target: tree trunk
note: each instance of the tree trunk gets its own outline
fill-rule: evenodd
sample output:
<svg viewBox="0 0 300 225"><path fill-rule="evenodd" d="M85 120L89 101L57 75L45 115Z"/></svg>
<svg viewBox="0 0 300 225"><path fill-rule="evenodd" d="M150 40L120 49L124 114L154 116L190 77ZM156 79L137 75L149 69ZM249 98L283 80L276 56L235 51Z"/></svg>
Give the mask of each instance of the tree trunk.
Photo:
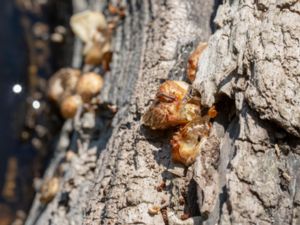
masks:
<svg viewBox="0 0 300 225"><path fill-rule="evenodd" d="M39 203L40 192L36 197L26 224L154 224L299 224L299 197L300 175L299 171L300 133L299 73L300 65L300 2L296 0L225 1L219 8L215 21L219 29L210 37L210 23L215 3L203 0L127 1L125 19L117 28L113 41L114 51L111 71L105 74L105 87L100 96L103 101L117 106L118 110L114 117L105 108L96 116L90 113L78 114L74 121L66 121L53 159L45 175L45 179L55 175L60 178L60 188L54 199L46 205ZM209 37L209 45L199 60L197 76L193 85L201 94L201 101L204 106L217 105L219 113L213 125L208 144L202 150L195 164L188 168L173 163L170 158L170 143L171 131L151 131L141 125L141 117L150 104L160 83L165 79L185 80L187 57L199 41L206 41ZM74 65L78 66L80 62L80 45L76 44L74 51ZM77 153L67 162L64 158L67 149ZM89 5L103 10L106 6L95 2ZM75 11L86 6L75 1ZM157 205L162 209L157 214L151 213Z"/></svg>

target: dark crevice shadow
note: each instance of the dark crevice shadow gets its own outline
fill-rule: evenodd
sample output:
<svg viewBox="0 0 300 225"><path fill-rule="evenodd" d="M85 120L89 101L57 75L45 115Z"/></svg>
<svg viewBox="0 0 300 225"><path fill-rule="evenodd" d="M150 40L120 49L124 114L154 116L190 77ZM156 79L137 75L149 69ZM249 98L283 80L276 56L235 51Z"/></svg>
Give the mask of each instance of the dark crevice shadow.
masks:
<svg viewBox="0 0 300 225"><path fill-rule="evenodd" d="M227 209L229 210L229 214L231 214L231 209L230 202L226 201L228 200L228 189L226 185L225 184L222 188L222 192L219 195L220 208L219 209L219 215L223 215L223 205L226 204L227 204ZM219 217L218 220L218 224L220 223L221 217Z"/></svg>
<svg viewBox="0 0 300 225"><path fill-rule="evenodd" d="M219 5L223 4L222 3L222 0L214 0L214 2L213 13L211 14L210 21L210 26L212 34L219 28L215 25L214 20L216 16Z"/></svg>
<svg viewBox="0 0 300 225"><path fill-rule="evenodd" d="M232 158L234 153L232 153L231 143L227 141L226 135L228 135L230 140L234 140L238 137L240 130L238 125L238 118L236 114L235 102L226 95L220 95L216 97L217 101L216 106L217 112L218 110L218 115L214 121L213 124L215 135L224 140L219 144L219 158L216 165L212 165L217 171L219 175L218 181L219 185L217 187L220 191L217 202L213 210L207 217L207 223L216 223L220 218L220 213L225 203L227 198L226 187L226 181L225 177L227 168ZM206 187L200 187L201 189Z"/></svg>
<svg viewBox="0 0 300 225"><path fill-rule="evenodd" d="M236 115L236 111L235 104L234 100L223 94L220 95L216 96L216 102L215 106L217 110L218 114L214 121L212 121L220 125L223 129L225 133Z"/></svg>
<svg viewBox="0 0 300 225"><path fill-rule="evenodd" d="M188 185L188 187L186 199L187 204L185 206L184 211L189 213L191 217L197 216L201 216L198 204L198 201L195 201L195 199L198 199L197 194L197 183L192 179Z"/></svg>

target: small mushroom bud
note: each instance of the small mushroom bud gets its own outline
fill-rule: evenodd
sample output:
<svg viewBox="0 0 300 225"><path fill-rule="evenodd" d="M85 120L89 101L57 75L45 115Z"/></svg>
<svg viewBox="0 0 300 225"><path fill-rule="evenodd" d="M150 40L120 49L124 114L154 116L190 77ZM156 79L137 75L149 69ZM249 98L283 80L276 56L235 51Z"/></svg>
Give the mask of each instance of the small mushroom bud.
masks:
<svg viewBox="0 0 300 225"><path fill-rule="evenodd" d="M91 47L87 49L87 51L85 55L85 63L87 64L94 65L98 65L102 64L105 54L110 53L111 49L111 46L110 41L107 41L103 43L99 43L95 42Z"/></svg>
<svg viewBox="0 0 300 225"><path fill-rule="evenodd" d="M206 118L199 118L191 122L186 125L177 132L175 134L171 139L172 153L172 157L173 161L181 163L187 166L191 165L195 160L200 151L202 145L206 140L209 134L210 130L210 125Z"/></svg>
<svg viewBox="0 0 300 225"><path fill-rule="evenodd" d="M170 80L165 82L160 86L158 91L156 95L156 99L155 101L146 112L142 118L144 125L148 126L152 129L165 129L179 125L184 125L189 122L196 118L200 115L200 104L196 104L196 102L190 102L189 91L188 93L189 87L187 83L180 81L172 81Z"/></svg>
<svg viewBox="0 0 300 225"><path fill-rule="evenodd" d="M50 78L48 88L48 94L49 98L58 104L64 97L70 95L75 91L78 80L80 76L80 71L76 69L68 68L63 68L58 71Z"/></svg>
<svg viewBox="0 0 300 225"><path fill-rule="evenodd" d="M188 79L192 82L195 80L198 64L198 62L202 53L207 46L207 43L205 42L200 42L195 50L193 51L188 60L187 71L187 75Z"/></svg>
<svg viewBox="0 0 300 225"><path fill-rule="evenodd" d="M83 42L87 43L92 41L95 34L97 32L107 29L107 23L105 18L103 14L99 12L95 12L87 10L76 14L71 17L70 22L71 27L73 31Z"/></svg>
<svg viewBox="0 0 300 225"><path fill-rule="evenodd" d="M71 95L73 96L69 96L65 98L64 98L60 106L61 113L64 118L73 118L75 115L78 109L82 104L82 100L80 96L78 95Z"/></svg>
<svg viewBox="0 0 300 225"><path fill-rule="evenodd" d="M79 80L76 88L77 94L79 94L82 98L84 102L87 102L91 100L91 98L98 94L102 88L104 82L101 76L95 73L91 72L82 75Z"/></svg>
<svg viewBox="0 0 300 225"><path fill-rule="evenodd" d="M102 64L104 54L111 51L111 33L108 27L104 16L102 13L89 11L85 11L72 16L70 24L73 31L85 44L83 52L85 56L85 64L98 65Z"/></svg>
<svg viewBox="0 0 300 225"><path fill-rule="evenodd" d="M41 190L41 194L40 201L45 204L50 203L48 202L52 201L59 189L59 179L57 177L53 177L45 181L42 185Z"/></svg>

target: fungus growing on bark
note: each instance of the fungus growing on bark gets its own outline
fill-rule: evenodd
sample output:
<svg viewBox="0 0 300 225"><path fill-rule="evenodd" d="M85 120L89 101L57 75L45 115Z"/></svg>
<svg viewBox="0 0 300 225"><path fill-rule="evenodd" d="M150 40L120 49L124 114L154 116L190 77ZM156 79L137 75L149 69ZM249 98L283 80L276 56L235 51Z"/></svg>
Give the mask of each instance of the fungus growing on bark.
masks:
<svg viewBox="0 0 300 225"><path fill-rule="evenodd" d="M144 125L149 126L152 130L159 129L165 129L179 125L183 125L191 121L195 118L200 114L200 105L194 102L190 102L189 91L189 85L182 81L175 81L169 80L160 85L158 90L155 101L146 112L142 118Z"/></svg>
<svg viewBox="0 0 300 225"><path fill-rule="evenodd" d="M82 104L82 98L78 95L72 95L63 99L60 106L61 113L63 117L67 119L68 118L73 118L75 115L78 109Z"/></svg>
<svg viewBox="0 0 300 225"><path fill-rule="evenodd" d="M208 110L207 115L203 116L199 116L195 119L179 129L172 138L170 143L172 147L172 157L173 161L181 163L187 166L191 165L195 160L201 149L201 147L205 142L210 133L211 125L209 121L217 116L217 111L214 105Z"/></svg>
<svg viewBox="0 0 300 225"><path fill-rule="evenodd" d="M91 98L98 94L102 88L104 82L101 76L95 73L91 72L90 72L82 75L79 80L76 88L76 92L81 96L84 102L87 102L91 100Z"/></svg>
<svg viewBox="0 0 300 225"><path fill-rule="evenodd" d="M76 69L68 68L63 68L58 71L50 78L48 88L48 95L51 100L58 104L62 101L63 98L72 94L73 94L76 88L77 83L80 76L80 71Z"/></svg>
<svg viewBox="0 0 300 225"><path fill-rule="evenodd" d="M113 4L109 4L108 6L108 10L110 13L110 14L114 15L118 15L120 18L124 18L126 14L125 13L125 8L121 7L114 6Z"/></svg>
<svg viewBox="0 0 300 225"><path fill-rule="evenodd" d="M79 70L67 68L68 69L62 69L55 73L53 77L49 81L48 94L49 98L55 102L60 108L60 112L64 118L73 118L75 115L78 108L85 102L91 103L92 98L99 93L103 86L103 80L101 76L95 73L91 72L81 75L81 72Z"/></svg>
<svg viewBox="0 0 300 225"><path fill-rule="evenodd" d="M73 31L85 44L83 52L85 56L85 63L87 64L98 65L102 64L103 58L107 52L111 52L111 31L108 27L106 20L103 14L99 12L94 12L87 10L88 11L81 12L74 15L71 18L70 24Z"/></svg>
<svg viewBox="0 0 300 225"><path fill-rule="evenodd" d="M217 111L214 106L209 109L205 116L201 116L200 98L199 94L194 92L187 83L180 81L173 81L169 80L160 85L154 102L146 112L142 118L144 125L148 126L152 129L165 129L176 126L182 126L174 135L171 140L172 152L172 157L173 161L181 163L187 166L191 165L195 160L200 151L202 145L206 140L209 135L211 126L210 119L217 117Z"/></svg>
<svg viewBox="0 0 300 225"><path fill-rule="evenodd" d="M105 57L105 56L108 52L108 55L111 51L111 45L109 41L101 42L94 41L92 46L87 48L85 54L85 62L86 64L95 65L105 64L105 66L107 61ZM105 60L106 60L104 63L102 62Z"/></svg>
<svg viewBox="0 0 300 225"><path fill-rule="evenodd" d="M195 79L197 70L198 62L202 53L207 46L207 43L205 42L200 42L194 51L193 51L188 60L187 69L187 76L188 78L192 83Z"/></svg>
<svg viewBox="0 0 300 225"><path fill-rule="evenodd" d="M40 192L41 192L40 201L45 204L46 204L53 200L53 199L57 193L59 189L59 179L57 177L53 177L45 181L42 185Z"/></svg>
<svg viewBox="0 0 300 225"><path fill-rule="evenodd" d="M212 119L213 118L215 118L216 117L218 113L215 107L216 106L212 106L208 111L207 116Z"/></svg>
<svg viewBox="0 0 300 225"><path fill-rule="evenodd" d="M105 18L103 14L99 12L95 12L88 10L84 11L76 14L71 17L70 22L71 27L74 33L85 43L89 43L94 37L94 35L100 31L107 29L107 23Z"/></svg>
<svg viewBox="0 0 300 225"><path fill-rule="evenodd" d="M208 121L199 117L199 118L187 124L183 127L173 136L171 140L172 152L172 158L174 162L178 162L183 164L187 166L191 165L195 160L200 151L202 144L206 141L206 137L208 137L210 130L210 125Z"/></svg>

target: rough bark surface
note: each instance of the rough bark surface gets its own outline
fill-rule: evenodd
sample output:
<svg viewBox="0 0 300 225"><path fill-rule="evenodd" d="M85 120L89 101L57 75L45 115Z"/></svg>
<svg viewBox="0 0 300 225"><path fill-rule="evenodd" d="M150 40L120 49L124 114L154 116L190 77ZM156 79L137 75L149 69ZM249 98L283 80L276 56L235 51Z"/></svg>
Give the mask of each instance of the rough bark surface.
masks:
<svg viewBox="0 0 300 225"><path fill-rule="evenodd" d="M300 105L299 100L300 38L300 2L295 0L225 1L218 11L215 21L219 28L209 39L209 46L202 54L194 87L200 91L203 105L217 104L219 115L215 120L209 140L202 150L195 164L187 169L171 162L169 142L171 131L151 131L141 125L141 116L149 106L159 84L165 79L185 79L186 58L197 43L208 39L210 34L209 25L214 6L213 2L192 0L142 1L127 1L125 19L117 29L114 38L114 52L111 72L105 75L105 87L101 94L101 100L117 105L119 111L113 116L105 111L95 116L90 113L78 114L75 120L66 122L54 158L44 177L59 176L60 188L54 199L47 206L40 203L38 193L26 224L161 224L299 224L300 180L299 167ZM76 45L74 53L74 66L80 62L80 46ZM70 161L63 160L67 149L73 150L76 154ZM154 205L164 208L156 215L150 215L149 211ZM95 1L91 5L100 10L105 5ZM191 218L183 221L179 218L188 213ZM76 9L88 7L77 3Z"/></svg>
<svg viewBox="0 0 300 225"><path fill-rule="evenodd" d="M299 224L299 202L298 198L299 192L299 128L300 124L299 115L300 109L299 96L300 46L299 42L300 32L300 1L266 1L227 1L219 8L215 21L220 29L210 38L209 46L200 59L199 68L196 79L193 86L200 91L202 98L202 104L208 106L226 101L226 96L234 101L235 115L225 127L224 135L219 132L220 143L220 156L218 169L212 172L198 175L195 171L200 199L208 200L199 203L201 213L209 213L208 220L203 224ZM202 153L194 170L203 172ZM210 189L215 189L212 194L203 180L211 180ZM219 130L216 121L214 130Z"/></svg>
<svg viewBox="0 0 300 225"><path fill-rule="evenodd" d="M214 2L170 0L171 1L128 1L126 5L126 18L117 28L113 41L114 47L114 52L111 71L105 75L105 87L100 96L103 101L117 105L118 111L114 117L104 112L96 117L91 114L78 115L75 121L67 121L64 128L54 157L44 177L60 176L60 188L58 193L48 205L42 205L39 200L40 192L37 196L26 224L43 224L47 222L53 224L164 224L168 221L166 211L153 216L148 213L149 208L163 205L172 206L172 212L168 214L175 222L180 220L173 213L183 214L184 210L189 211L191 215L199 215L196 199L196 183L191 181L192 175L191 170L187 173L184 167L174 166L170 159L170 132L152 132L140 125L141 116L150 104L160 83L166 79L184 79L187 59L190 52L198 42L208 40L211 32L210 22L214 7ZM88 8L101 9L107 6L96 1L89 4L83 1L74 1L75 12ZM81 46L78 42L74 48L73 64L76 68L81 62ZM77 154L69 163L64 160L65 152L70 149ZM159 186L166 182L166 187L159 191ZM186 205L178 203L186 198ZM84 70L91 69L85 66Z"/></svg>

